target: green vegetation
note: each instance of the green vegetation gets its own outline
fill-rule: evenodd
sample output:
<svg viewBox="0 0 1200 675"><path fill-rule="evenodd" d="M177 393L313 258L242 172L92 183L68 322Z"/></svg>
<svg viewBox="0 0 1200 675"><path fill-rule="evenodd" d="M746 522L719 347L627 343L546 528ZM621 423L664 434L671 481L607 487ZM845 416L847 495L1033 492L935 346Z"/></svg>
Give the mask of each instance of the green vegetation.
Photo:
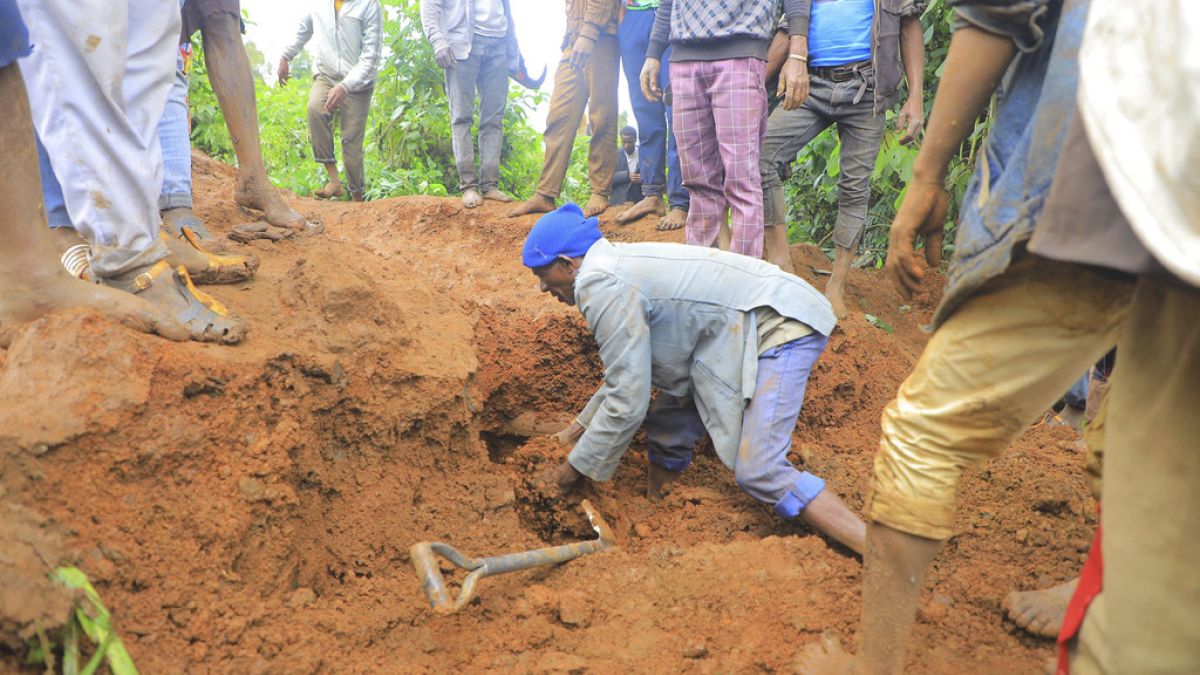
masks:
<svg viewBox="0 0 1200 675"><path fill-rule="evenodd" d="M61 636L54 636L59 644L39 628L36 641L30 647L26 663L45 666L48 672L53 672L57 654L61 654L62 664L61 672L65 675L91 675L99 670L102 662L106 662L112 675L137 675L138 671L128 653L111 625L111 616L95 589L82 571L74 567L59 567L50 575L51 579L66 588L82 592L82 597L74 609ZM88 661L81 665L81 633L97 646Z"/></svg>
<svg viewBox="0 0 1200 675"><path fill-rule="evenodd" d="M443 76L421 31L418 0L384 0L386 60L379 75L366 136L367 197L371 199L412 194L445 195L456 192L456 173L452 154L449 114L443 89ZM304 54L292 64L293 81L283 88L263 81L260 70L273 68L274 56L265 57L252 45L248 46L256 71L257 101L264 156L269 174L278 185L306 196L324 184L323 170L311 160L305 116L312 67ZM830 239L836 218L839 145L834 128L818 136L800 154L785 185L789 206L789 238L794 242L811 242L831 251ZM887 113L885 138L875 166L861 265L881 266L886 252L888 227L902 199L919 145L900 146L895 128L895 109ZM531 92L511 83L501 167L501 188L519 198L531 197L542 163L541 135L528 124L528 113L547 97L553 83L548 80L540 92ZM191 86L193 145L226 162L236 162L221 115L204 70L202 52L198 45ZM930 109L948 47L953 13L943 0L932 0L924 15L926 54L926 113ZM981 120L949 171L952 222L989 124ZM571 165L564 184L564 198L582 202L588 197L586 172L587 136L575 139ZM948 223L947 254L953 247L953 230Z"/></svg>

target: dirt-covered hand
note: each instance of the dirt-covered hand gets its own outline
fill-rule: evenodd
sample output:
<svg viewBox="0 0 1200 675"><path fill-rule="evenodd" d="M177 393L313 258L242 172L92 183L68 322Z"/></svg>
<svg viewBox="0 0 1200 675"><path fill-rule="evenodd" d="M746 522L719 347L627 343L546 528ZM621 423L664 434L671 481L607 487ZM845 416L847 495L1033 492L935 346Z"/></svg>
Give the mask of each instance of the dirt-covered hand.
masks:
<svg viewBox="0 0 1200 675"><path fill-rule="evenodd" d="M806 63L797 59L789 58L783 66L779 78L779 83L777 89L777 95L783 97L783 106L785 110L794 110L799 108L808 96L809 90L809 80Z"/></svg>
<svg viewBox="0 0 1200 675"><path fill-rule="evenodd" d="M558 432L552 436L559 443L569 448L573 447L575 443L582 435L584 431L584 427L576 421L572 421L570 425Z"/></svg>
<svg viewBox="0 0 1200 675"><path fill-rule="evenodd" d="M902 298L908 300L919 289L924 273L916 258L915 249L918 236L923 236L926 262L931 267L937 267L941 261L941 250L944 233L943 228L948 208L948 197L940 182L921 181L915 177L908 185L904 200L891 226L885 270Z"/></svg>
<svg viewBox="0 0 1200 675"><path fill-rule="evenodd" d="M281 57L277 70L277 75L280 86L286 85L290 77L290 63L286 58Z"/></svg>
<svg viewBox="0 0 1200 675"><path fill-rule="evenodd" d="M922 100L909 98L901 108L896 119L896 130L903 132L899 141L903 144L907 144L919 137L924 125L924 112Z"/></svg>
<svg viewBox="0 0 1200 675"><path fill-rule="evenodd" d="M554 482L558 490L559 496L565 496L571 493L577 486L583 475L574 468L568 461L564 460L553 472Z"/></svg>
<svg viewBox="0 0 1200 675"><path fill-rule="evenodd" d="M347 95L347 91L345 87L339 83L332 88L324 105L325 112L329 113L336 109Z"/></svg>
<svg viewBox="0 0 1200 675"><path fill-rule="evenodd" d="M438 66L444 69L449 69L454 67L456 63L456 60L450 48L448 47L444 47L435 51L435 60Z"/></svg>
<svg viewBox="0 0 1200 675"><path fill-rule="evenodd" d="M571 53L568 62L571 67L577 70L585 70L589 65L594 45L594 41L591 37L582 36L577 37L571 48Z"/></svg>
<svg viewBox="0 0 1200 675"><path fill-rule="evenodd" d="M649 101L654 101L661 100L663 93L658 83L661 64L658 59L646 58L639 76L640 85L643 96Z"/></svg>

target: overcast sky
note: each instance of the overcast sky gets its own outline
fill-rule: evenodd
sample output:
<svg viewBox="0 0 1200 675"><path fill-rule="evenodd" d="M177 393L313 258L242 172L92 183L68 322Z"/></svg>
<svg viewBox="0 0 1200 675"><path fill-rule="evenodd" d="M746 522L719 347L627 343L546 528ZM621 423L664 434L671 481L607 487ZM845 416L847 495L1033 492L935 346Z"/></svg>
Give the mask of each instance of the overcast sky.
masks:
<svg viewBox="0 0 1200 675"><path fill-rule="evenodd" d="M544 65L548 70L547 78L542 87L547 94L551 91L554 71L559 59L561 42L565 29L565 3L560 1L540 0L511 0L511 7L523 55L529 72L536 76ZM254 43L264 54L268 64L275 64L283 50L294 35L297 22L308 2L294 0L243 0L242 5L249 15L246 38ZM530 121L539 131L544 129L547 103L531 115ZM627 86L622 74L620 88L620 109L630 111ZM627 115L629 124L636 126L631 113Z"/></svg>

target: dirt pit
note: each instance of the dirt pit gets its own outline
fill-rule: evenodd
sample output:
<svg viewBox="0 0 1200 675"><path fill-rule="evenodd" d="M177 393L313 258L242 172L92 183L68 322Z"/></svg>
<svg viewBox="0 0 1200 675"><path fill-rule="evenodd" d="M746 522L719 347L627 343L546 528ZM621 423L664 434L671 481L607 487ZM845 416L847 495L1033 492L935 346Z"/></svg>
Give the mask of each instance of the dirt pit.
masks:
<svg viewBox="0 0 1200 675"><path fill-rule="evenodd" d="M435 616L423 597L407 551L414 542L438 539L479 557L592 537L574 506L546 509L527 485L562 452L546 436L571 419L601 381L596 349L577 312L541 295L517 255L532 218L506 220L501 205L466 211L453 199L406 198L359 205L292 200L299 210L324 221L328 233L309 241L251 245L263 261L258 278L248 283L206 288L252 324L249 340L236 348L174 343L138 335L85 311L65 311L26 326L0 358L0 506L27 545L16 564L25 575L0 574L0 670L18 671L31 621L63 615L63 598L31 581L55 564L76 563L93 579L135 661L144 672L691 672L791 672L798 649L828 630L855 645L861 568L859 560L802 526L784 523L737 489L730 474L706 447L666 501L654 503L644 497L645 446L639 435L612 482L588 488L588 495L615 529L618 547L559 567L484 579L475 602L455 616ZM954 537L934 565L924 594L909 667L913 672L1034 672L1052 653L1051 643L1026 636L1003 619L1000 603L1007 590L1042 587L1076 575L1095 524L1073 432L1041 427L1030 430L1008 454L965 476ZM911 307L901 306L880 274L855 271L850 279L851 315L814 371L792 455L858 510L869 483L880 413L925 342L921 330L940 294L935 282ZM219 233L249 218L232 204L233 169L196 156L197 212ZM650 219L620 229L608 213L603 228L615 240L679 240L680 233L659 234ZM791 253L801 275L821 286L828 261L814 248L795 247ZM865 312L881 317L893 332L866 323Z"/></svg>

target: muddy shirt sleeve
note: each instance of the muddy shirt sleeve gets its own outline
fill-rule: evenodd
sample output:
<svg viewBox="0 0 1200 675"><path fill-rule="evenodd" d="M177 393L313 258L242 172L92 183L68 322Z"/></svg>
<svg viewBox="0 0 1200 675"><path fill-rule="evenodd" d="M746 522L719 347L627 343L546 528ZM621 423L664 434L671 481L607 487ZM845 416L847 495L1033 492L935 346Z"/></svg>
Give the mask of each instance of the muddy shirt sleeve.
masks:
<svg viewBox="0 0 1200 675"><path fill-rule="evenodd" d="M954 29L970 26L998 35L1010 38L1020 51L1027 52L1037 49L1046 35L1043 26L1044 18L1053 5L1061 5L1062 0L950 0L949 5L955 8L956 16Z"/></svg>
<svg viewBox="0 0 1200 675"><path fill-rule="evenodd" d="M576 290L580 308L599 346L600 357L604 365L604 383L591 402L597 405L584 433L568 456L568 461L576 470L594 480L601 481L610 479L648 409L651 391L651 353L648 317L649 305L643 296L624 282L608 274L592 274L578 280Z"/></svg>

